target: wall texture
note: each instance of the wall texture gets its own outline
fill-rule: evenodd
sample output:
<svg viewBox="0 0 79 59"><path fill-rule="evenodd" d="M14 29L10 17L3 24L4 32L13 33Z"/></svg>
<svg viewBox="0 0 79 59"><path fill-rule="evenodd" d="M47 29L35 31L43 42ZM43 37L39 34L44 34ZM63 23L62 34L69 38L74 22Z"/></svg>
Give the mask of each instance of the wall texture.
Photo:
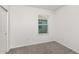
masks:
<svg viewBox="0 0 79 59"><path fill-rule="evenodd" d="M55 40L55 28L53 20L54 20L54 16L52 11L42 9L29 7L27 6L10 6L10 44L11 42L10 46L11 44L10 48L14 48L18 47L23 46L34 44L45 42L51 41ZM39 34L38 31L38 15L48 15L49 16L48 19L48 33L46 34Z"/></svg>
<svg viewBox="0 0 79 59"><path fill-rule="evenodd" d="M70 48L79 53L79 6L66 6L62 8L57 12L57 13L55 17L55 22L56 36L56 40L62 44Z"/></svg>

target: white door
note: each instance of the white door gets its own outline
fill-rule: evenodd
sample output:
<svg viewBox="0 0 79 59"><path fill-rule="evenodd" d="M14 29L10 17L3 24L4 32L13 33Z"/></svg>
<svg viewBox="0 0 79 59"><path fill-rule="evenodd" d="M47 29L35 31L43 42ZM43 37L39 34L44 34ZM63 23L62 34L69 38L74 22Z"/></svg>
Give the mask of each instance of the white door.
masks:
<svg viewBox="0 0 79 59"><path fill-rule="evenodd" d="M7 39L8 35L7 37L7 13L1 6L0 9L0 53L4 53L7 52L7 43L8 45Z"/></svg>

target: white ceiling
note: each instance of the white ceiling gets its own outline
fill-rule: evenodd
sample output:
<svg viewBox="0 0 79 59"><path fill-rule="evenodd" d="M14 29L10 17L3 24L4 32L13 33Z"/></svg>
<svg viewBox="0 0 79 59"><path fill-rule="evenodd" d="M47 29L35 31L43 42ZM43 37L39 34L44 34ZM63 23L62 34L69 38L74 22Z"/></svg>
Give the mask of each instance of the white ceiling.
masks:
<svg viewBox="0 0 79 59"><path fill-rule="evenodd" d="M62 5L31 5L31 7L34 7L46 9L54 11L56 11L62 7L64 6Z"/></svg>

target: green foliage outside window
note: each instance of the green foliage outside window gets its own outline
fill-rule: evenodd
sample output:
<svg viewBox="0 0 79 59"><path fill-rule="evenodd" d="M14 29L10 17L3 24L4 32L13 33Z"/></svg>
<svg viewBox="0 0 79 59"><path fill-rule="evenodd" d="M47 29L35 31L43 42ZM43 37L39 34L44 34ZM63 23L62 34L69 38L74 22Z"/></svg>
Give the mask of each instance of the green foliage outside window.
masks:
<svg viewBox="0 0 79 59"><path fill-rule="evenodd" d="M47 33L48 31L48 27L47 20L42 19L38 19L38 29L39 33Z"/></svg>

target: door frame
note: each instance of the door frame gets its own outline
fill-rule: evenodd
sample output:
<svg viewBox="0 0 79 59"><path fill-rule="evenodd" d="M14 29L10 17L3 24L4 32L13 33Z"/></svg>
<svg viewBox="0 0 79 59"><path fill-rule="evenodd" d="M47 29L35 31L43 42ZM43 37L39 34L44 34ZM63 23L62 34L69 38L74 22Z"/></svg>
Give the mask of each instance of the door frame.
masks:
<svg viewBox="0 0 79 59"><path fill-rule="evenodd" d="M9 51L9 30L8 32L9 26L9 22L8 11L6 8L1 5L0 6L3 10L7 12L7 39L6 37L7 43L7 51L5 53Z"/></svg>

